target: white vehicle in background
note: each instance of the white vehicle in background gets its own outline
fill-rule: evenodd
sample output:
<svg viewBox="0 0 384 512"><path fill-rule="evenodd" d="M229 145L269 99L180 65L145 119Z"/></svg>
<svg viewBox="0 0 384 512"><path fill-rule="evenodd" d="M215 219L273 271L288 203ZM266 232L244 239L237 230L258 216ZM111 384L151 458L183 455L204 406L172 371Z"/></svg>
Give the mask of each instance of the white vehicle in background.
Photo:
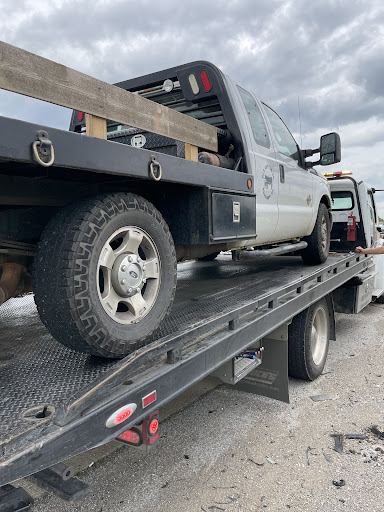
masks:
<svg viewBox="0 0 384 512"><path fill-rule="evenodd" d="M375 197L375 189L364 182L355 180L352 176L352 171L325 172L324 174L330 185L332 201L333 227L332 226L330 252L354 251L357 245L369 248L384 244L383 231L378 219ZM372 294L378 302L384 302L384 258L380 255L373 257L375 265L375 274L372 280Z"/></svg>

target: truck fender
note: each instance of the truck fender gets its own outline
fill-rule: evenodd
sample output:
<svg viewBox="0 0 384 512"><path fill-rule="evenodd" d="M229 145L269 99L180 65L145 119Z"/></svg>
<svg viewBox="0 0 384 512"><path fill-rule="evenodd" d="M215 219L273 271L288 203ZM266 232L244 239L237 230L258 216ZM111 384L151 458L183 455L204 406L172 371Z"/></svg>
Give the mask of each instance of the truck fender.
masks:
<svg viewBox="0 0 384 512"><path fill-rule="evenodd" d="M324 203L327 207L330 215L331 226L332 224L331 203L330 192L327 186L326 182L320 182L317 187L314 188L313 193L314 195L313 200L313 204L317 206L313 208L311 223L310 228L311 233L315 225L318 211L320 203Z"/></svg>

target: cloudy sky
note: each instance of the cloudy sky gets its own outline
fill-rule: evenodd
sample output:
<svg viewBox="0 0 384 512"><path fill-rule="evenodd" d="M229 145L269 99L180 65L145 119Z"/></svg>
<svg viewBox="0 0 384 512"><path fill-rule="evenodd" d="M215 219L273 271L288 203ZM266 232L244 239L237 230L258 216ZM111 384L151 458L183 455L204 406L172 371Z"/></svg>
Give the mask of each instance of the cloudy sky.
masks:
<svg viewBox="0 0 384 512"><path fill-rule="evenodd" d="M0 0L0 38L4 41L111 83L194 60L201 59L212 61L237 82L255 93L279 112L303 148L318 147L320 134L338 130L342 141L342 161L334 170L352 169L357 177L365 180L375 187L384 189L384 168L381 162L384 150L384 3L379 0L194 0L187 2L179 0L52 0L45 2L26 0ZM0 91L0 115L12 117L66 129L71 115L68 110ZM377 193L380 216L384 218L384 193ZM301 135L298 111L298 97L301 111Z"/></svg>

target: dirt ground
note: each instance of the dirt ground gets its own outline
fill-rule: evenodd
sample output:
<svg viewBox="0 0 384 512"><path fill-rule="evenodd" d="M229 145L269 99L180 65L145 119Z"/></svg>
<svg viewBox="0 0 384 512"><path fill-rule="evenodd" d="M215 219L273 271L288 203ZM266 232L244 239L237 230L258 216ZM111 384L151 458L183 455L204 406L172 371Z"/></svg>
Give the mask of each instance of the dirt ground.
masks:
<svg viewBox="0 0 384 512"><path fill-rule="evenodd" d="M382 512L384 508L384 438L379 435L384 429L384 305L372 304L357 316L337 315L337 341L331 343L328 361L322 376L313 383L290 380L291 404L285 404L220 386L181 408L161 423L159 444L148 456L137 450L123 447L98 462L91 461L81 478L92 486L91 494L82 502L69 504L49 495L37 499L35 512L56 511L121 512L254 512L262 510L273 512L362 512ZM342 434L342 453L336 452L334 434ZM310 396L329 395L326 400L314 401ZM349 439L346 434L367 436L362 439Z"/></svg>

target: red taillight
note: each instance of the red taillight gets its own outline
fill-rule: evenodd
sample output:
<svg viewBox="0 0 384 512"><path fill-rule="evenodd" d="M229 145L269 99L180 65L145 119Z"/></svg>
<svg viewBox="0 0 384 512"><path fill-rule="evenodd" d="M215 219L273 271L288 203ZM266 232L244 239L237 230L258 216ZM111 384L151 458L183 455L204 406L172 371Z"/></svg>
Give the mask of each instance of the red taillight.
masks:
<svg viewBox="0 0 384 512"><path fill-rule="evenodd" d="M78 116L78 121L82 121L84 117L84 112L78 112L77 118Z"/></svg>
<svg viewBox="0 0 384 512"><path fill-rule="evenodd" d="M155 418L150 422L149 429L149 433L152 437L153 436L157 433L159 425L159 422L157 418Z"/></svg>
<svg viewBox="0 0 384 512"><path fill-rule="evenodd" d="M207 73L205 70L201 72L200 75L202 82L204 88L206 92L208 92L210 91L212 87Z"/></svg>
<svg viewBox="0 0 384 512"><path fill-rule="evenodd" d="M126 443L136 446L140 446L142 443L142 438L141 433L137 430L131 429L124 432L117 437L117 439Z"/></svg>
<svg viewBox="0 0 384 512"><path fill-rule="evenodd" d="M156 390L154 391L142 398L142 405L143 409L150 405L151 404L156 401L157 397L156 392Z"/></svg>
<svg viewBox="0 0 384 512"><path fill-rule="evenodd" d="M158 411L155 411L143 420L143 442L149 446L154 445L158 441L159 437L159 420Z"/></svg>
<svg viewBox="0 0 384 512"><path fill-rule="evenodd" d="M126 420L132 413L132 411L133 410L129 409L127 410L126 410L117 416L115 417L114 422L115 424L119 424Z"/></svg>
<svg viewBox="0 0 384 512"><path fill-rule="evenodd" d="M347 241L350 241L355 242L356 240L356 217L352 215L350 215L349 217L348 215L347 228Z"/></svg>
<svg viewBox="0 0 384 512"><path fill-rule="evenodd" d="M127 404L126 406L122 407L116 411L108 418L106 422L106 426L107 428L111 428L115 426L120 424L129 418L135 411L137 407L136 404L132 403L133 404Z"/></svg>

